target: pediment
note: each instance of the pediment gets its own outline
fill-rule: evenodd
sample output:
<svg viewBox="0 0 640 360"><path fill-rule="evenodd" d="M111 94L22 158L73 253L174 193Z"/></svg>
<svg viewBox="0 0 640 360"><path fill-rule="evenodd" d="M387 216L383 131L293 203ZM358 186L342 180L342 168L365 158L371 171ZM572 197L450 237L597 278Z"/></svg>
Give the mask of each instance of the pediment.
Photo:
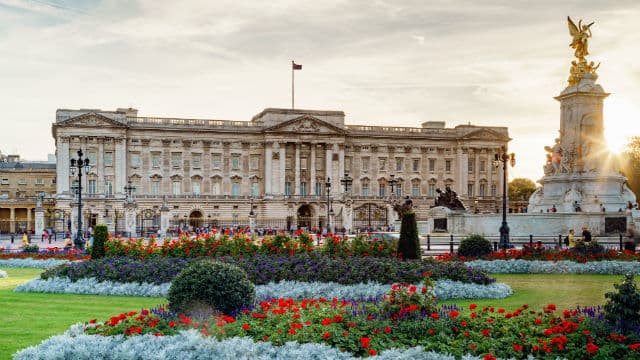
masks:
<svg viewBox="0 0 640 360"><path fill-rule="evenodd" d="M300 134L337 134L341 135L345 134L345 130L327 122L309 115L305 115L284 122L265 129L264 132L286 132Z"/></svg>
<svg viewBox="0 0 640 360"><path fill-rule="evenodd" d="M106 116L94 112L90 112L71 118L67 119L61 122L56 123L56 126L76 126L99 127L108 127L127 128L126 124L120 122L112 119Z"/></svg>
<svg viewBox="0 0 640 360"><path fill-rule="evenodd" d="M462 139L469 140L508 140L502 135L494 131L486 129L479 130L473 131L463 136Z"/></svg>

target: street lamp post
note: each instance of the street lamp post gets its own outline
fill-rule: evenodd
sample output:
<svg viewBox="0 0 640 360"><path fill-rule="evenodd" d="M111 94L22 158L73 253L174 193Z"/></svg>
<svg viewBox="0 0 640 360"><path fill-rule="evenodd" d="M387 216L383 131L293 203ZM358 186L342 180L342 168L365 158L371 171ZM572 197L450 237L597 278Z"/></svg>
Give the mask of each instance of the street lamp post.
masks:
<svg viewBox="0 0 640 360"><path fill-rule="evenodd" d="M349 173L345 173L343 178L340 181L341 183L344 187L344 192L347 193L352 184L353 180L354 179L347 174Z"/></svg>
<svg viewBox="0 0 640 360"><path fill-rule="evenodd" d="M77 186L78 196L78 225L76 237L74 241L75 248L79 250L84 250L85 241L82 234L82 173L88 174L90 169L88 156L83 158L83 154L82 150L78 150L77 153L78 156L77 159L73 158L70 161L70 170L72 175L76 175L75 174L77 170L78 176L78 182Z"/></svg>
<svg viewBox="0 0 640 360"><path fill-rule="evenodd" d="M509 228L507 222L506 216L507 206L507 163L510 163L511 167L515 166L515 153L508 154L503 146L501 153L494 154L494 164L497 168L501 162L503 167L502 212L502 222L501 226L499 230L500 234L500 247L505 250L510 247L509 240Z"/></svg>
<svg viewBox="0 0 640 360"><path fill-rule="evenodd" d="M251 234L253 234L255 225L255 214L253 208L254 197L252 195L250 198L250 205L249 220L250 230Z"/></svg>
<svg viewBox="0 0 640 360"><path fill-rule="evenodd" d="M395 179L395 175L391 173L390 177L389 184L391 188L391 192L390 196L391 198L395 197L396 193L395 190L395 186L398 185L399 181L400 180Z"/></svg>
<svg viewBox="0 0 640 360"><path fill-rule="evenodd" d="M327 177L327 179L325 183L325 187L327 198L327 218L326 225L327 233L331 233L330 216L330 210L331 206L330 197L331 181L330 177Z"/></svg>
<svg viewBox="0 0 640 360"><path fill-rule="evenodd" d="M132 185L132 184L131 180L129 180L127 185L124 188L125 191L127 195L127 202L132 202L132 191L133 193L136 189L136 187Z"/></svg>

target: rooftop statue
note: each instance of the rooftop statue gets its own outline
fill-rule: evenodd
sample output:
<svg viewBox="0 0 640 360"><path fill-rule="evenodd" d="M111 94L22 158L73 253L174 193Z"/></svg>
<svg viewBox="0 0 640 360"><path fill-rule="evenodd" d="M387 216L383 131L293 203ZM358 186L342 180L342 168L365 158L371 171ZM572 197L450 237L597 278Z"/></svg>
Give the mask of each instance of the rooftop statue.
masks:
<svg viewBox="0 0 640 360"><path fill-rule="evenodd" d="M579 60L571 62L570 75L568 81L570 86L577 85L585 74L591 74L595 80L597 77L596 71L600 64L596 65L593 61L589 62L584 58L589 55L588 48L588 40L592 35L590 27L595 23L593 21L587 25L583 25L580 19L577 26L573 21L567 16L569 32L572 37L571 48L575 49L574 56Z"/></svg>

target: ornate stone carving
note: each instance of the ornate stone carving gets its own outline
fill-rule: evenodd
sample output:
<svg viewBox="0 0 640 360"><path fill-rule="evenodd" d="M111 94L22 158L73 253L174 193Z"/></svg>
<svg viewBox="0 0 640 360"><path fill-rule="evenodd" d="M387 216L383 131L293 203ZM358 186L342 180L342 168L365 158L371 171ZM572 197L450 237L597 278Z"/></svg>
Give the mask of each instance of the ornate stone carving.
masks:
<svg viewBox="0 0 640 360"><path fill-rule="evenodd" d="M292 131L305 133L306 132L318 132L320 131L320 127L315 122L308 119L304 119L292 127Z"/></svg>

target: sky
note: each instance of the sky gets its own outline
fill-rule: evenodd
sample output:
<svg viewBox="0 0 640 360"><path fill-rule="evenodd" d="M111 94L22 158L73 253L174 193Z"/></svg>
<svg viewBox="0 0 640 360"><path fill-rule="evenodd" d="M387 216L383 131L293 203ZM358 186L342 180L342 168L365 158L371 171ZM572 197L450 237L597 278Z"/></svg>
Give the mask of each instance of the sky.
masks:
<svg viewBox="0 0 640 360"><path fill-rule="evenodd" d="M246 120L268 107L291 107L291 59L304 66L296 75L296 108L345 111L345 123L419 127L423 121L445 121L448 128L462 124L508 126L511 140L509 151L516 153L516 164L509 177L524 177L536 180L543 176L544 145L552 145L559 128L559 103L554 99L566 86L573 53L566 17L593 22L588 60L601 63L598 82L611 94L605 101L605 132L611 148L618 151L632 135L640 135L640 32L638 28L640 1L515 1L440 1L324 0L320 1L116 0L0 0L0 152L17 153L27 160L45 160L56 148L50 132L57 108L113 110L124 107L138 108L140 116Z"/></svg>

